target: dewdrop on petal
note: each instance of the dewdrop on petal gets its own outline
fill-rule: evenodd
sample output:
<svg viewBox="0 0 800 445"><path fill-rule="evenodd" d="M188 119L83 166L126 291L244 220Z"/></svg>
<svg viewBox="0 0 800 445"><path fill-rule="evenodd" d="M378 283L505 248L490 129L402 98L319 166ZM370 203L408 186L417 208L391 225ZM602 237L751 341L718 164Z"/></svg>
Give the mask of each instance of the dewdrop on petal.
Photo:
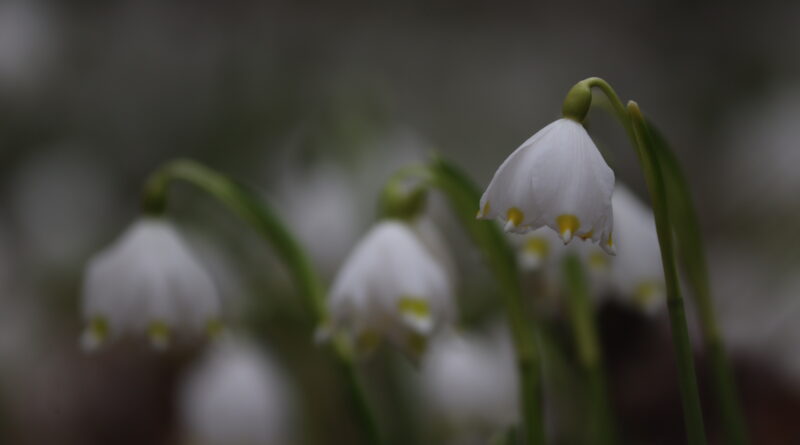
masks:
<svg viewBox="0 0 800 445"><path fill-rule="evenodd" d="M110 338L125 335L146 335L154 348L161 350L167 348L176 336L195 336L220 330L219 315L219 298L214 283L172 225L163 219L147 217L134 222L112 245L92 258L85 272L82 297L83 315L87 325L81 337L81 346L87 350L95 350Z"/></svg>
<svg viewBox="0 0 800 445"><path fill-rule="evenodd" d="M478 219L500 219L507 232L524 233L546 226L556 231L565 244L570 242L575 236L598 243L609 255L614 253L612 233L613 221L611 210L611 197L614 187L614 175L581 123L583 115L570 112L565 108L565 117L557 120L543 128L526 141L505 160L496 172L480 201Z"/></svg>
<svg viewBox="0 0 800 445"><path fill-rule="evenodd" d="M293 443L294 403L294 394L284 373L270 358L254 345L241 339L227 337L219 339L195 367L190 370L181 388L179 406L186 443L197 445L262 445L275 444L282 445Z"/></svg>
<svg viewBox="0 0 800 445"><path fill-rule="evenodd" d="M368 350L375 346L384 337L415 358L425 350L428 338L442 326L454 318L453 286L447 268L423 243L409 224L398 220L384 220L376 225L357 245L345 261L334 282L328 298L328 305L330 313L329 330L335 332L343 331L353 339L357 349Z"/></svg>

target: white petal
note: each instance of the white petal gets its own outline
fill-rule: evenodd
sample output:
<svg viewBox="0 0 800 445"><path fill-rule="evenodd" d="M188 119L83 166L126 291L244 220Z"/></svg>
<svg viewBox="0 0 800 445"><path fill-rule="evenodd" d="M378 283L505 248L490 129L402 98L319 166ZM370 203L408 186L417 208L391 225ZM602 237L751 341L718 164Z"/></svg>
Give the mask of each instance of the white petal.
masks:
<svg viewBox="0 0 800 445"><path fill-rule="evenodd" d="M605 162L583 126L569 119L559 119L542 129L515 151L499 168L481 199L479 217L498 218L504 223L506 231L523 233L547 225L561 235L565 242L569 242L574 235L596 241L614 228L611 213L611 197L614 185L614 174ZM575 218L576 225L564 228L559 226L559 218L566 215Z"/></svg>
<svg viewBox="0 0 800 445"><path fill-rule="evenodd" d="M557 221L561 215L571 215L577 218L579 225L578 229L573 231L573 235L585 236L590 233L597 234L604 230L611 210L611 198L614 187L614 174L605 162L585 129L578 123L568 119L557 120L558 125L542 142L536 161L531 167L531 180L534 193L532 198L542 213L538 216L542 222L560 233Z"/></svg>
<svg viewBox="0 0 800 445"><path fill-rule="evenodd" d="M501 165L496 172L480 202L481 217L489 219L500 218L503 222L507 221L508 211L513 208L519 209L524 215L522 221L517 225L521 227L535 222L529 217L538 213L532 198L533 191L530 182L530 162L535 159L535 153L538 149L538 142L551 132L556 125L557 121L545 127L528 139L509 156ZM505 230L509 231L513 228L513 224Z"/></svg>
<svg viewBox="0 0 800 445"><path fill-rule="evenodd" d="M615 282L622 293L632 297L641 283L660 283L663 287L663 271L657 234L655 228L654 218L650 210L624 186L618 184L613 199L613 206L616 229L614 235L614 244L617 248L617 254L612 263L612 272ZM601 242L601 247L606 244Z"/></svg>
<svg viewBox="0 0 800 445"><path fill-rule="evenodd" d="M172 226L165 220L146 218L135 222L113 245L96 255L90 262L85 275L83 294L83 312L87 320L100 316L107 320L110 334L117 335L125 333L144 334L153 322L164 323L178 333L197 334L204 333L208 322L219 317L219 299L214 284Z"/></svg>
<svg viewBox="0 0 800 445"><path fill-rule="evenodd" d="M438 337L431 346L422 363L421 372L423 399L439 420L445 420L454 428L473 431L488 426L494 429L504 429L519 419L518 380L510 337L505 329L497 330L490 335L463 334L447 333Z"/></svg>
<svg viewBox="0 0 800 445"><path fill-rule="evenodd" d="M263 348L237 338L226 338L218 341L201 361L190 371L181 388L179 403L181 419L186 435L186 443L196 443L206 445L292 443L294 412L293 391L287 377L271 358L263 353Z"/></svg>
<svg viewBox="0 0 800 445"><path fill-rule="evenodd" d="M376 225L356 246L343 265L332 286L328 302L334 329L347 329L354 337L366 332L382 334L396 341L402 341L414 332L427 334L451 319L455 311L452 294L453 288L448 271L422 242L408 224L396 221L385 221ZM409 312L402 310L403 301L410 298L425 306L426 313Z"/></svg>

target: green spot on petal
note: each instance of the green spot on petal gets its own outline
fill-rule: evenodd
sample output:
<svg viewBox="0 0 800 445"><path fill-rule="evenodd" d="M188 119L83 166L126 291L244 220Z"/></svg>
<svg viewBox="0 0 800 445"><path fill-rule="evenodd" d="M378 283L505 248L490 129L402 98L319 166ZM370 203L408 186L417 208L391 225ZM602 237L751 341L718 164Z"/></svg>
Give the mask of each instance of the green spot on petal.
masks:
<svg viewBox="0 0 800 445"><path fill-rule="evenodd" d="M405 315L408 315L419 318L430 318L430 308L428 302L424 299L416 297L402 297L398 302L398 308L401 313Z"/></svg>

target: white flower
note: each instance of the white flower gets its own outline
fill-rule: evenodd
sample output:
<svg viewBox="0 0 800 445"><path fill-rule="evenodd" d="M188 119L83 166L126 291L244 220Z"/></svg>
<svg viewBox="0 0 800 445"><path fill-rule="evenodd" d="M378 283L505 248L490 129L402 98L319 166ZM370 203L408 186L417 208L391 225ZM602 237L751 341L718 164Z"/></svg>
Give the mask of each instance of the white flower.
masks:
<svg viewBox="0 0 800 445"><path fill-rule="evenodd" d="M346 171L333 165L318 165L304 170L296 167L287 169L281 182L279 198L281 213L299 239L307 249L316 266L328 277L332 276L353 243L357 240L359 233L367 224L367 220L360 213L356 184ZM320 219L319 215L328 215Z"/></svg>
<svg viewBox="0 0 800 445"><path fill-rule="evenodd" d="M91 259L85 274L83 293L83 315L89 324L82 337L83 347L93 350L110 336L115 337L124 334L147 334L155 347L162 349L168 345L174 333L193 335L218 329L219 297L213 282L170 223L159 218L143 218L134 223L114 244Z"/></svg>
<svg viewBox="0 0 800 445"><path fill-rule="evenodd" d="M200 445L283 445L291 442L294 404L293 393L285 376L272 360L248 342L226 338L217 341L207 355L187 376L180 393L180 413L188 443Z"/></svg>
<svg viewBox="0 0 800 445"><path fill-rule="evenodd" d="M611 198L614 186L614 174L581 124L568 118L562 118L550 124L535 134L510 155L499 168L481 199L478 217L487 219L498 218L504 222L506 231L524 233L545 226L555 230L566 244L575 236L598 242L608 253L613 254Z"/></svg>
<svg viewBox="0 0 800 445"><path fill-rule="evenodd" d="M380 338L385 337L407 352L417 356L423 351L427 338L444 324L452 320L455 310L453 302L453 290L448 270L431 250L427 248L409 224L393 220L388 220L379 223L358 243L343 265L333 284L328 303L331 317L331 330L346 330L357 342L357 346L362 348L374 346Z"/></svg>
<svg viewBox="0 0 800 445"><path fill-rule="evenodd" d="M612 201L616 231L617 255L611 260L609 270L610 284L619 295L629 299L648 312L652 312L662 305L666 297L660 250L653 214L632 192L622 185L617 185ZM595 249L594 253L588 252L590 260L600 254L599 250Z"/></svg>
<svg viewBox="0 0 800 445"><path fill-rule="evenodd" d="M519 416L518 382L512 345L507 332L496 329L491 335L483 336L450 333L437 337L423 361L420 374L424 400L437 416L452 426L470 429L486 430L490 433L515 424Z"/></svg>

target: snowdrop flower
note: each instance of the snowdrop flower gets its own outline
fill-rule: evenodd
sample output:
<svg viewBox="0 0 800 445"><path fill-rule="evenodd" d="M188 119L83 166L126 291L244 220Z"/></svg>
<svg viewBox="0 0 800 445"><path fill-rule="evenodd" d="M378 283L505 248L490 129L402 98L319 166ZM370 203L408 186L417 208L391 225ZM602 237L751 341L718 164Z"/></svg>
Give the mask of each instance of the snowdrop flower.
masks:
<svg viewBox="0 0 800 445"><path fill-rule="evenodd" d="M218 340L204 359L188 375L180 391L179 405L187 443L199 445L284 445L292 442L294 416L293 411L293 393L285 376L272 360L246 341L228 338Z"/></svg>
<svg viewBox="0 0 800 445"><path fill-rule="evenodd" d="M612 201L617 236L615 241L617 254L610 260L595 247L587 250L584 255L587 261L595 289L611 292L632 301L647 312L652 313L662 305L666 298L660 250L653 213L624 185L617 185Z"/></svg>
<svg viewBox="0 0 800 445"><path fill-rule="evenodd" d="M453 318L455 310L453 302L453 288L447 268L421 240L410 224L396 220L386 220L377 224L356 246L345 262L333 283L328 302L331 317L329 331L345 331L356 340L356 347L362 349L373 347L382 338L387 338L403 350L415 357L419 356L425 348L428 337Z"/></svg>
<svg viewBox="0 0 800 445"><path fill-rule="evenodd" d="M566 245L574 236L598 242L607 253L613 254L614 248L612 236L613 220L611 209L611 197L614 186L614 175L584 128L578 121L565 117L550 124L532 136L510 155L498 169L481 199L478 218L489 219L498 218L504 222L506 231L524 233L546 226L556 231Z"/></svg>
<svg viewBox="0 0 800 445"><path fill-rule="evenodd" d="M519 416L518 379L511 340L507 332L497 329L487 336L450 333L437 337L423 361L420 374L423 400L432 408L437 416L452 426L473 429L483 430L489 433L504 429L516 423Z"/></svg>
<svg viewBox="0 0 800 445"><path fill-rule="evenodd" d="M85 349L95 349L111 336L146 333L155 348L162 349L168 346L174 331L190 335L219 330L219 299L215 285L170 223L161 219L148 217L135 222L114 244L91 259L85 274L83 294L83 316L89 322L81 340Z"/></svg>

